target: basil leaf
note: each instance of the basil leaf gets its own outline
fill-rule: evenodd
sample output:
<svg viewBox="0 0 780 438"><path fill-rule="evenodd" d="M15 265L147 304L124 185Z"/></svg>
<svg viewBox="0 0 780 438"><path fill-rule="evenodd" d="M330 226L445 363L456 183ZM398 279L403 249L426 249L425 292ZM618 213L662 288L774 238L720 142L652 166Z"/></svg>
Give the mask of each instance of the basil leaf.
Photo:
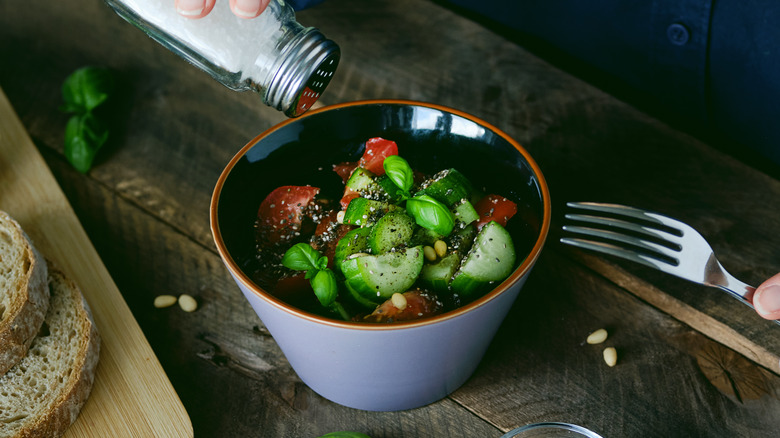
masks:
<svg viewBox="0 0 780 438"><path fill-rule="evenodd" d="M320 303L325 307L329 307L335 300L338 294L338 287L335 275L329 268L318 272L311 281L312 288Z"/></svg>
<svg viewBox="0 0 780 438"><path fill-rule="evenodd" d="M89 113L75 115L71 117L66 126L64 152L67 159L78 171L84 173L88 172L92 165L92 163L97 152L108 139L108 129L100 120Z"/></svg>
<svg viewBox="0 0 780 438"><path fill-rule="evenodd" d="M454 219L449 209L440 202L428 195L419 195L406 200L406 210L415 220L418 225L425 228L436 232L444 236L450 235L454 226Z"/></svg>
<svg viewBox="0 0 780 438"><path fill-rule="evenodd" d="M383 167L386 174L390 180L404 192L408 192L412 186L413 182L413 171L406 160L397 155L391 155L384 158Z"/></svg>
<svg viewBox="0 0 780 438"><path fill-rule="evenodd" d="M355 432L351 432L343 431L341 432L334 432L323 435L318 438L370 438L369 436L361 433Z"/></svg>
<svg viewBox="0 0 780 438"><path fill-rule="evenodd" d="M328 261L328 260L327 256L321 256L317 261L317 267L320 271L321 270L327 269Z"/></svg>
<svg viewBox="0 0 780 438"><path fill-rule="evenodd" d="M67 77L62 86L62 96L65 104L60 108L63 112L70 113L85 113L90 111L97 107L107 100L113 91L115 84L114 77L109 69L97 67L84 67L77 70Z"/></svg>
<svg viewBox="0 0 780 438"><path fill-rule="evenodd" d="M306 271L313 270L318 270L318 263L317 263L321 256L319 252L312 248L309 244L303 243L298 243L287 250L282 259L282 264L289 269ZM307 272L307 279L309 275Z"/></svg>

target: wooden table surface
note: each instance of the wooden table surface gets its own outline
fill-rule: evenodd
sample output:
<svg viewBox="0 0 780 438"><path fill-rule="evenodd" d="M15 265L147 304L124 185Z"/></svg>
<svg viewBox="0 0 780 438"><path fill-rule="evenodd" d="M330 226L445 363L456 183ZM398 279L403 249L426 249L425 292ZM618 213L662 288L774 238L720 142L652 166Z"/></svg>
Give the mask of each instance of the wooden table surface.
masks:
<svg viewBox="0 0 780 438"><path fill-rule="evenodd" d="M690 223L711 241L723 266L746 282L757 284L780 269L780 180L770 167L733 158L715 142L702 141L687 131L685 123L667 123L638 109L643 105L619 99L546 61L543 53L532 53L512 38L427 0L332 0L297 15L301 23L315 26L341 45L344 59L320 103L329 104L372 98L416 99L449 106L477 115L511 134L535 156L550 185L554 214L553 231L533 273L473 377L449 397L426 407L401 412L375 413L345 408L321 398L300 381L221 263L209 232L208 209L212 189L224 165L251 138L284 119L283 115L263 105L256 94L232 92L123 21L99 0L56 1L0 1L0 84L65 193L189 413L196 437L314 437L337 430L359 431L374 437L496 437L520 425L544 420L578 423L609 437L771 437L780 431L780 328L723 293L616 260L572 250L557 242L565 201L581 200L623 203L662 212ZM88 174L75 172L62 155L66 116L59 112L61 82L70 72L85 65L104 65L118 72L121 85L111 139ZM603 364L600 347L585 344L587 334L603 326L612 333L607 343L617 348L620 362L612 369ZM152 307L155 295L183 293L197 297L201 307L194 313Z"/></svg>

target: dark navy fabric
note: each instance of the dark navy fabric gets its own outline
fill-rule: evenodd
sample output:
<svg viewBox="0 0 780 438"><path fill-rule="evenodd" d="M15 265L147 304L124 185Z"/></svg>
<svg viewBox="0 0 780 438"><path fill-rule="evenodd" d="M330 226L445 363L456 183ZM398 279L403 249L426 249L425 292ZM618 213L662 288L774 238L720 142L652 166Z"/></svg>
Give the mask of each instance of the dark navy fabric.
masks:
<svg viewBox="0 0 780 438"><path fill-rule="evenodd" d="M286 2L292 6L296 11L304 9L318 4L323 2L325 0L287 0Z"/></svg>
<svg viewBox="0 0 780 438"><path fill-rule="evenodd" d="M630 86L655 98L664 106L725 135L738 143L752 147L780 165L780 0L442 0L475 12L515 30L543 41L600 71L620 79Z"/></svg>

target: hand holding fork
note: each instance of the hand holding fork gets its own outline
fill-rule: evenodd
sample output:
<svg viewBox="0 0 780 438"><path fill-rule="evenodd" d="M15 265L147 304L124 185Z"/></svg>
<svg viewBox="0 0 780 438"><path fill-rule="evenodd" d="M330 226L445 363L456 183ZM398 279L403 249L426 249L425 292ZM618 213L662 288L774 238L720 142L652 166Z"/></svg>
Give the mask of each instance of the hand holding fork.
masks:
<svg viewBox="0 0 780 438"><path fill-rule="evenodd" d="M780 323L780 274L771 277L755 288L734 278L720 265L708 243L695 229L681 222L659 214L621 205L593 203L568 203L567 206L579 212L564 215L571 224L564 225L563 230L582 237L563 237L561 242L575 246L624 258L694 282L722 289L749 306L753 307L761 317Z"/></svg>

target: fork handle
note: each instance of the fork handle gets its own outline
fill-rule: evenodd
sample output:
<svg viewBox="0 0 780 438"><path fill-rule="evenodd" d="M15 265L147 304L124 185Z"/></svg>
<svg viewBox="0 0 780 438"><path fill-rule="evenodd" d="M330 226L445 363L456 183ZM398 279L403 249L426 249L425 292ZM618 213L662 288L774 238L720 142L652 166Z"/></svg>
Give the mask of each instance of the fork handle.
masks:
<svg viewBox="0 0 780 438"><path fill-rule="evenodd" d="M727 292L750 307L754 309L753 302L753 296L756 290L756 288L738 280L724 271L725 276L723 284L714 284L712 285ZM780 325L780 320L774 320L774 322Z"/></svg>
<svg viewBox="0 0 780 438"><path fill-rule="evenodd" d="M753 296L756 290L756 288L736 280L734 280L725 285L713 285L729 293L739 300L752 308L753 308Z"/></svg>

